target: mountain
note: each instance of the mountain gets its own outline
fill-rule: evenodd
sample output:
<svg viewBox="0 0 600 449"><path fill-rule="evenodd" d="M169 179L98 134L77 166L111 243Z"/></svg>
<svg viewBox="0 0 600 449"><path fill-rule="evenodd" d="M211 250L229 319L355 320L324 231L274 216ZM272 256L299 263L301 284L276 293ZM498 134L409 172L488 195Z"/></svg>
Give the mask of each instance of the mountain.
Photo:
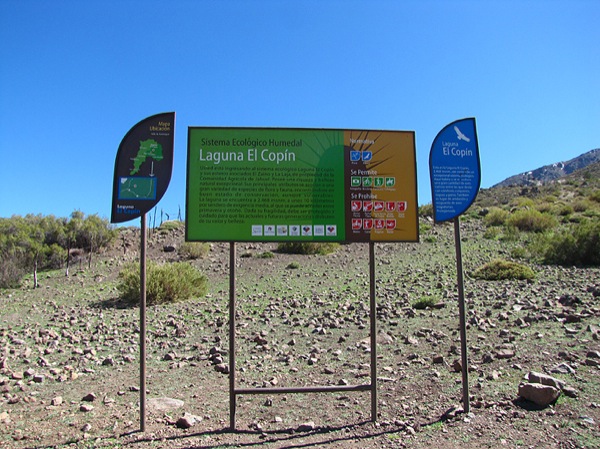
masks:
<svg viewBox="0 0 600 449"><path fill-rule="evenodd" d="M494 187L505 187L513 185L521 186L538 185L545 183L567 176L575 171L586 167L592 164L600 162L600 148L597 148L565 162L560 162L544 166L537 169L512 176L493 186Z"/></svg>

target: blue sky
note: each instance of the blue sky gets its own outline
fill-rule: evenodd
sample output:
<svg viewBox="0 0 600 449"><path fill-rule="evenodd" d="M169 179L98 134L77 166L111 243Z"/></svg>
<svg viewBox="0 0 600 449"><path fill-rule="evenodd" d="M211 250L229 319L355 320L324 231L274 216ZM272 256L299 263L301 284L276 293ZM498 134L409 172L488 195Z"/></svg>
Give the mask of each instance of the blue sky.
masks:
<svg viewBox="0 0 600 449"><path fill-rule="evenodd" d="M566 160L600 146L600 0L443 1L439 0L198 1L114 0L96 1L64 0L0 0L0 216L36 214L67 216L75 210L110 218L113 172L117 147L128 130L141 119L161 112L176 111L175 161L170 187L157 207L173 217L185 210L187 126L278 127L408 130L416 131L419 203L431 203L428 160L432 140L446 124L464 117L477 117L483 188L489 187L509 176L550 163Z"/></svg>

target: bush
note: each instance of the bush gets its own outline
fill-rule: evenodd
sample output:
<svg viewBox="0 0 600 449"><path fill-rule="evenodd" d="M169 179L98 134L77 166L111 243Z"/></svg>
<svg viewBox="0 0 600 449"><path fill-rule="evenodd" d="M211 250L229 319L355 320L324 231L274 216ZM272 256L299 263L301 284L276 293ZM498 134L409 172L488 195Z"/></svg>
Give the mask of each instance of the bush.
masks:
<svg viewBox="0 0 600 449"><path fill-rule="evenodd" d="M23 264L18 259L17 257L5 257L3 254L2 258L2 262L0 265L0 288L17 288L21 286L21 282L26 270L22 269Z"/></svg>
<svg viewBox="0 0 600 449"><path fill-rule="evenodd" d="M306 255L315 254L326 255L335 252L339 247L339 243L321 242L283 242L278 245L278 251L283 253L292 254L301 254Z"/></svg>
<svg viewBox="0 0 600 449"><path fill-rule="evenodd" d="M509 215L509 212L503 209L497 207L493 207L489 209L489 211L484 218L484 223L488 226L499 226L504 225Z"/></svg>
<svg viewBox="0 0 600 449"><path fill-rule="evenodd" d="M210 246L208 243L200 242L185 242L181 244L178 252L180 256L186 259L199 259L204 257L208 254L210 250Z"/></svg>
<svg viewBox="0 0 600 449"><path fill-rule="evenodd" d="M473 277L477 279L490 280L516 280L533 279L535 275L532 269L528 266L513 262L500 259L496 259L480 267L473 272Z"/></svg>
<svg viewBox="0 0 600 449"><path fill-rule="evenodd" d="M185 223L181 221L175 220L170 220L162 223L158 228L159 231L167 231L179 229L184 227Z"/></svg>
<svg viewBox="0 0 600 449"><path fill-rule="evenodd" d="M419 216L426 217L433 217L433 203L429 203L418 207L418 212Z"/></svg>
<svg viewBox="0 0 600 449"><path fill-rule="evenodd" d="M529 210L519 210L510 215L506 221L507 225L515 227L521 231L528 232L542 232L551 229L557 225L557 221L555 217L551 215L539 212L540 211L528 209Z"/></svg>
<svg viewBox="0 0 600 449"><path fill-rule="evenodd" d="M270 251L265 251L258 255L257 257L263 259L269 259L274 257L274 254Z"/></svg>
<svg viewBox="0 0 600 449"><path fill-rule="evenodd" d="M146 301L149 306L168 303L173 303L205 295L207 290L207 278L192 266L184 262L170 263L162 265L151 262L147 265L146 282ZM122 299L133 303L139 303L140 297L140 275L139 264L128 264L119 274L119 281L116 285Z"/></svg>
<svg viewBox="0 0 600 449"><path fill-rule="evenodd" d="M436 302L433 297L429 297L425 298L422 298L413 302L412 304L412 308L419 310L423 310L427 308L432 308L435 306Z"/></svg>
<svg viewBox="0 0 600 449"><path fill-rule="evenodd" d="M553 264L569 266L600 266L600 221L593 222L589 220L568 228L559 233L555 233L543 236L540 240L541 246L542 261L547 264Z"/></svg>

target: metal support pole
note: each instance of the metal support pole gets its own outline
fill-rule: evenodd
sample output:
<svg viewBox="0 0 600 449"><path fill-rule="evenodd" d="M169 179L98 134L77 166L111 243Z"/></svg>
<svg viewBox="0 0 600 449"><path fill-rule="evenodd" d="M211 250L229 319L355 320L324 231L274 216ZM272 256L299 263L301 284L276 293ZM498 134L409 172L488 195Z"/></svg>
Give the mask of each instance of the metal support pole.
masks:
<svg viewBox="0 0 600 449"><path fill-rule="evenodd" d="M374 252L375 242L369 242L369 254L370 276L370 338L371 360L371 421L375 422L377 418L378 409L377 404L377 343L376 320L376 290L375 267L375 250Z"/></svg>
<svg viewBox="0 0 600 449"><path fill-rule="evenodd" d="M470 407L468 368L467 346L466 325L466 318L464 294L464 288L461 243L459 217L454 218L455 243L457 266L458 297L459 305L460 327L461 351L462 381L463 393L463 405L465 413L470 413Z"/></svg>
<svg viewBox="0 0 600 449"><path fill-rule="evenodd" d="M229 265L230 271L229 288L230 292L229 297L229 385L230 407L230 430L234 431L236 426L236 403L235 380L235 367L236 363L235 356L235 329L236 325L235 316L235 301L236 297L235 284L235 261L236 255L234 242L230 242L230 254Z"/></svg>
<svg viewBox="0 0 600 449"><path fill-rule="evenodd" d="M147 234L146 227L146 214L141 214L141 234L140 257L140 431L145 433L146 425L146 245Z"/></svg>

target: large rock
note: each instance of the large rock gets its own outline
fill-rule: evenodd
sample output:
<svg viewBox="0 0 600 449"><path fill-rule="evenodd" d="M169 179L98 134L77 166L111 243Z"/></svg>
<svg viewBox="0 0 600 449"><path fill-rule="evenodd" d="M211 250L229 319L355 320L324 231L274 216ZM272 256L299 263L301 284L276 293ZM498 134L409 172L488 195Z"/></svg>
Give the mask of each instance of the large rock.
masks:
<svg viewBox="0 0 600 449"><path fill-rule="evenodd" d="M519 385L518 394L519 396L540 406L545 407L555 402L561 394L561 390L549 385L545 385L537 383L523 383Z"/></svg>
<svg viewBox="0 0 600 449"><path fill-rule="evenodd" d="M148 408L156 411L165 412L177 409L184 406L184 401L176 399L170 398L152 398L148 400Z"/></svg>
<svg viewBox="0 0 600 449"><path fill-rule="evenodd" d="M565 383L551 376L541 373L532 371L528 373L527 378L530 383L535 383L553 387L559 390L563 390Z"/></svg>

